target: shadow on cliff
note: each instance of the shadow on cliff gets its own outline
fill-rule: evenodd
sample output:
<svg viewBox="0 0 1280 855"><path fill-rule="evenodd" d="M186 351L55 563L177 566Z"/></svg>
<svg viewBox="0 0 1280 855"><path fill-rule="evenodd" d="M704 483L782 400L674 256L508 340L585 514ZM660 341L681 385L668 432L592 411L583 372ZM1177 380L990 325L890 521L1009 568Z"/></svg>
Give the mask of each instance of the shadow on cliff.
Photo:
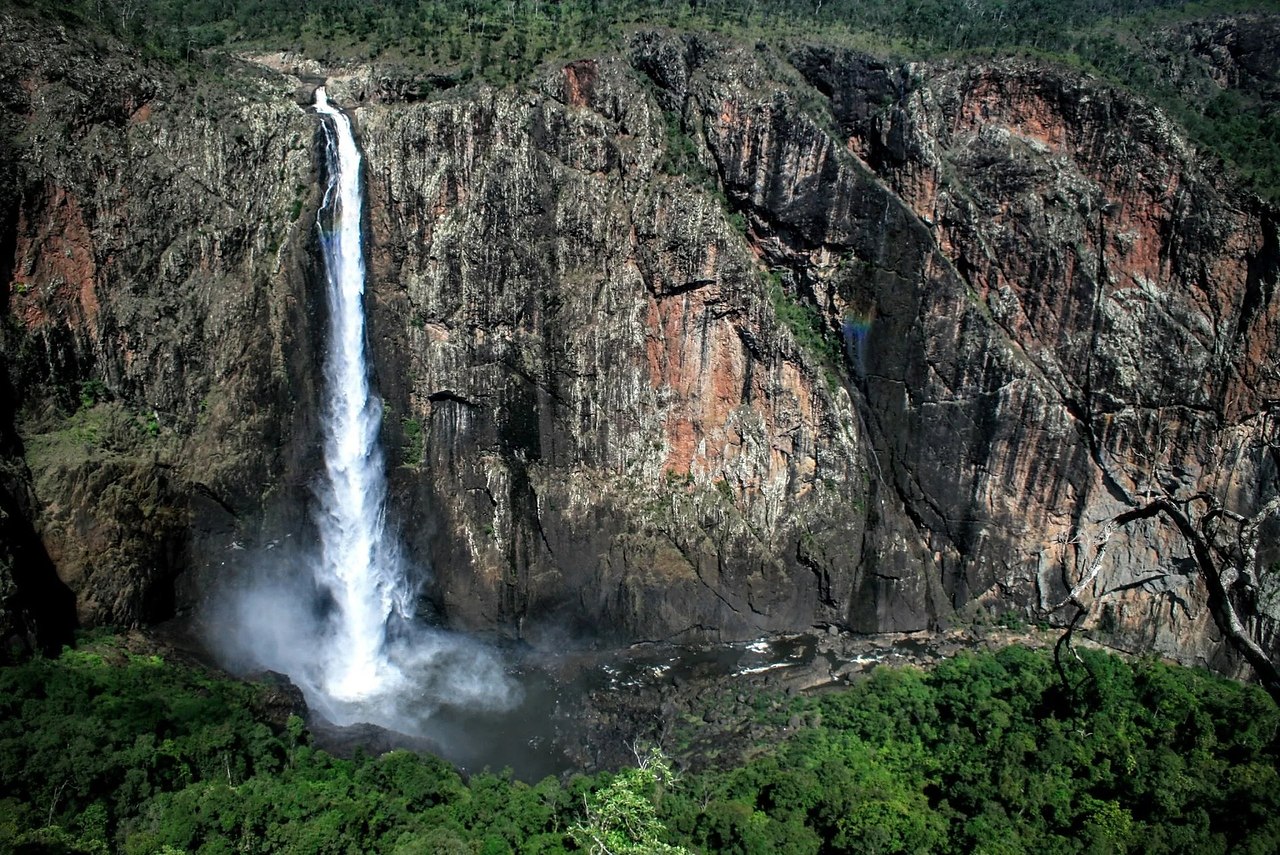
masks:
<svg viewBox="0 0 1280 855"><path fill-rule="evenodd" d="M0 617L0 628L8 636L0 650L0 662L13 653L22 654L35 649L47 655L56 655L64 645L72 642L77 624L74 594L60 579L32 523L33 505L29 497L29 475L23 462L22 444L10 422L0 423L0 583L9 574L14 591L0 606L7 614ZM7 374L0 375L0 407L11 413L16 411L15 396Z"/></svg>
<svg viewBox="0 0 1280 855"><path fill-rule="evenodd" d="M0 601L0 631L7 635L0 650L0 662L13 652L27 652L33 647L49 655L56 654L64 644L71 642L77 624L74 593L62 582L31 522L34 508L30 498L30 475L26 470L23 446L13 424L19 401L12 379L15 366L11 363L7 345L0 354L0 412L7 414L0 422L0 586L8 575L13 586L9 596ZM12 201L0 209L0 283L12 283L18 220L16 156L7 134L0 134L0 191ZM8 287L0 292L0 318L8 320L10 296ZM7 340L8 329L0 333Z"/></svg>
<svg viewBox="0 0 1280 855"><path fill-rule="evenodd" d="M0 516L5 517L0 524L0 560L8 559L16 592L10 604L20 649L34 647L46 655L56 655L64 645L71 643L77 626L74 593L58 578L51 560L8 486L0 486ZM7 644L0 652L0 660L11 651Z"/></svg>

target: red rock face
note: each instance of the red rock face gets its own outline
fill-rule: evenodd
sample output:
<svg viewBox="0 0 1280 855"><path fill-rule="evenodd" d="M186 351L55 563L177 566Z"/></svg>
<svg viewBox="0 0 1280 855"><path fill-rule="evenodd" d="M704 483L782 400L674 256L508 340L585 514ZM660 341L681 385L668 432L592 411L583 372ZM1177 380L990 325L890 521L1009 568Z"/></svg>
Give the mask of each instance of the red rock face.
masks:
<svg viewBox="0 0 1280 855"><path fill-rule="evenodd" d="M817 460L806 446L820 436L822 407L815 398L812 375L798 362L781 359L770 364L754 359L743 343L741 332L729 319L715 319L714 296L692 292L654 300L649 309L648 380L654 389L673 398L674 405L664 421L666 455L660 466L668 475L729 483L735 493L757 498L769 490L806 492L811 488ZM767 441L767 449L750 449L740 417L746 410L763 420L760 435Z"/></svg>
<svg viewBox="0 0 1280 855"><path fill-rule="evenodd" d="M65 325L82 334L95 330L99 306L95 289L96 267L92 253L92 242L78 201L62 188L49 184L44 193L45 205L40 208L19 211L16 246L14 252L13 311L27 330L34 333L49 325Z"/></svg>
<svg viewBox="0 0 1280 855"><path fill-rule="evenodd" d="M1064 102L1084 95L1062 91L1065 82L1036 73L1013 78L992 72L967 82L955 110L945 156L963 169L977 156L999 158L988 164L1047 170L1022 175L1027 185L1006 189L970 177L991 206L981 231L939 224L939 241L949 256L969 264L968 279L984 302L1000 302L1007 295L1013 311L997 316L1002 327L1031 353L1048 347L1043 359L1084 365L1090 354L1079 331L1100 314L1142 325L1128 339L1140 349L1171 323L1184 327L1159 349L1142 355L1154 360L1205 364L1208 354L1236 332L1227 326L1265 324L1266 314L1242 316L1250 279L1249 260L1265 256L1264 223L1257 210L1237 210L1210 181L1196 181L1192 164L1163 130L1141 125L1119 134L1087 101ZM1269 390L1243 387L1237 379L1212 372L1185 372L1198 388L1187 385L1167 397L1168 404L1220 400L1225 420L1234 422L1259 409ZM1107 392L1128 399L1150 396L1137 359L1111 367ZM1253 349L1252 358L1234 359L1240 371L1251 373L1274 359L1273 339L1246 337L1238 343ZM1151 115L1134 117L1135 121L1156 122ZM1070 200L1075 210L1059 210Z"/></svg>
<svg viewBox="0 0 1280 855"><path fill-rule="evenodd" d="M598 70L597 63L591 60L581 60L566 65L563 70L565 77L564 87L566 100L571 105L577 107L586 107L592 102L592 91Z"/></svg>
<svg viewBox="0 0 1280 855"><path fill-rule="evenodd" d="M854 54L802 49L788 58L692 36L638 34L625 57L587 59L549 72L532 88L425 95L410 82L349 77L330 93L354 109L366 158L370 235L369 332L383 397L395 516L438 611L457 624L549 641L578 633L615 638L740 638L828 622L868 631L925 629L987 611L1045 615L1090 562L1099 525L1151 490L1208 489L1244 513L1273 487L1271 408L1277 400L1276 218L1203 163L1160 114L1091 81L1025 62L894 66ZM110 471L148 501L129 501L89 474L104 458L31 459L38 527L87 620L139 620L173 575L148 576L143 565L198 564L201 580L219 572L233 550L304 531L319 318L308 295L312 120L289 100L297 80L280 81L281 99L236 100L231 115L211 117L121 72L121 91L100 92L95 138L23 161L25 200L5 222L9 303L48 390L104 381L125 420L163 416L164 454L135 442ZM1200 588L1176 534L1149 520L1111 543L1094 624L1130 646L1221 664ZM8 111L43 137L42 103L87 106L39 70L47 60L28 50L14 62L24 102ZM111 573L95 557L123 543ZM162 541L164 556L132 547Z"/></svg>

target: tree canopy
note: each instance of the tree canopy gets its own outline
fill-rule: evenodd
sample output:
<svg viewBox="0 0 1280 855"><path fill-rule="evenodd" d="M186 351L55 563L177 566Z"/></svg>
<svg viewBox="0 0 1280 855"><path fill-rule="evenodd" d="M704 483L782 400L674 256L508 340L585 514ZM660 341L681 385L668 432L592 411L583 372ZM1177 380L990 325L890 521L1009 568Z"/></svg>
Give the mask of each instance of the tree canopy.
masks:
<svg viewBox="0 0 1280 855"><path fill-rule="evenodd" d="M243 683L134 652L120 638L101 638L53 659L35 659L0 672L0 852L124 853L267 851L348 852L668 852L779 853L896 852L1273 852L1280 848L1280 778L1276 767L1280 713L1263 690L1150 660L1132 662L1084 649L1065 688L1048 653L1012 647L993 654L961 654L929 670L881 668L853 688L784 700L785 737L760 743L741 766L677 772L682 757L638 745L634 768L527 783L492 771L465 777L439 759L402 751L342 760L315 748L297 716L281 721L274 687Z"/></svg>

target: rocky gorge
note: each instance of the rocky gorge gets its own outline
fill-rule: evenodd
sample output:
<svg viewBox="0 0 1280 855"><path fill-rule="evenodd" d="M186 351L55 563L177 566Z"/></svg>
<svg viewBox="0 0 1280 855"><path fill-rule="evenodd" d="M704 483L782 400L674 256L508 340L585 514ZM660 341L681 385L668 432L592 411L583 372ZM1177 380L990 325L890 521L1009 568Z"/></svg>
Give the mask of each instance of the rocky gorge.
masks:
<svg viewBox="0 0 1280 855"><path fill-rule="evenodd" d="M638 29L617 52L542 67L527 86L452 85L377 66L319 68L291 57L253 57L200 74L147 63L113 42L4 11L0 33L12 56L0 75L0 255L6 407L0 425L0 589L8 647L58 644L70 627L194 618L217 587L306 560L318 449L317 389L324 307L316 291L317 122L306 106L318 77L354 120L366 163L369 331L390 470L390 514L423 579L421 610L447 625L552 646L568 641L732 641L825 625L869 634L936 629L1007 611L1048 621L1095 559L1108 522L1149 496L1201 490L1246 516L1276 494L1278 214L1195 148L1161 110L1079 72L1022 57L893 63L845 49L740 43L720 37ZM1114 531L1093 589L1092 628L1110 644L1237 672L1208 607L1209 593L1178 530L1156 516ZM1274 578L1261 572L1259 590L1235 592L1255 636L1274 648ZM1227 22L1203 61L1231 67Z"/></svg>

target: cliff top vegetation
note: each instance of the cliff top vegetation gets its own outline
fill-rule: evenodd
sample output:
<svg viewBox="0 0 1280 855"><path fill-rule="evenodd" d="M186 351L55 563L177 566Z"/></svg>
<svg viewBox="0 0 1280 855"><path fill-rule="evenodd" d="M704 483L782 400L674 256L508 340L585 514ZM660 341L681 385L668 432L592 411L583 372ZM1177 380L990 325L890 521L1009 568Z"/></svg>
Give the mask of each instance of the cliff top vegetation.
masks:
<svg viewBox="0 0 1280 855"><path fill-rule="evenodd" d="M800 41L833 43L901 61L963 56L1024 55L1061 63L1099 76L1156 102L1186 128L1193 141L1220 157L1265 199L1280 200L1280 76L1276 72L1274 36L1280 29L1280 1L1233 0L1217 3L1155 0L931 0L911 4L882 0L501 0L125 0L9 0L68 22L88 22L134 43L153 56L174 61L199 61L216 51L288 51L329 64L372 61L428 73L451 84L475 78L501 85L523 79L542 63L612 50L620 33L639 26L717 32L787 48ZM1215 29L1225 16L1261 14L1268 19L1245 38L1217 39Z"/></svg>

